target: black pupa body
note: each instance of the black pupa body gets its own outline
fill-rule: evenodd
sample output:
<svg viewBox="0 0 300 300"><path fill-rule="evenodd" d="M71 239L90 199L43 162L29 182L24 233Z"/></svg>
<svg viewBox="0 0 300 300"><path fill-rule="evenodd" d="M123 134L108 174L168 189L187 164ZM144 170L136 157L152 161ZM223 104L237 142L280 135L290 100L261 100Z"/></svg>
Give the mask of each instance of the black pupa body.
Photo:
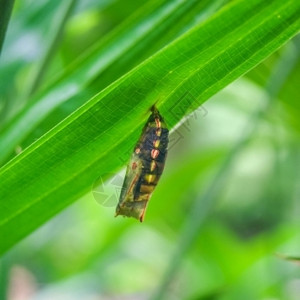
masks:
<svg viewBox="0 0 300 300"><path fill-rule="evenodd" d="M120 198L116 210L116 215L122 215L139 219L142 222L144 218L148 202L160 178L164 168L167 152L169 131L162 117L156 107L152 106L152 112L143 129L141 136L134 149L129 164L128 164Z"/></svg>

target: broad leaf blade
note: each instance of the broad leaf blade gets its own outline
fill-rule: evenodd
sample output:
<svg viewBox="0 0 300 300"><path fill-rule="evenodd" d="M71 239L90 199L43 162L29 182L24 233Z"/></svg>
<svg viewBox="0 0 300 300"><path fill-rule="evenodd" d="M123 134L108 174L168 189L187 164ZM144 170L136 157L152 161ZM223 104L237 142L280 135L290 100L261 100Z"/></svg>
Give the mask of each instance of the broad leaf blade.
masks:
<svg viewBox="0 0 300 300"><path fill-rule="evenodd" d="M186 113L198 106L223 87L255 66L298 32L300 25L299 19L300 5L297 1L291 0L284 3L280 0L266 3L258 0L249 2L237 1L225 8L202 25L196 27L102 91L0 170L0 234L2 241L0 247L1 254L36 228L89 190L97 177L116 170L122 166L135 142L148 115L149 109L155 102L170 128L176 124Z"/></svg>
<svg viewBox="0 0 300 300"><path fill-rule="evenodd" d="M183 1L157 0L150 2L103 40L86 52L63 73L42 92L32 99L28 105L0 132L0 163L4 163L17 146L26 147L43 134L84 103L91 97L128 71L159 48L172 40L181 33L194 25L187 16L192 19L197 16L204 14L206 18L223 4L226 0L202 1ZM29 134L29 140L20 145ZM180 26L173 26L175 24Z"/></svg>

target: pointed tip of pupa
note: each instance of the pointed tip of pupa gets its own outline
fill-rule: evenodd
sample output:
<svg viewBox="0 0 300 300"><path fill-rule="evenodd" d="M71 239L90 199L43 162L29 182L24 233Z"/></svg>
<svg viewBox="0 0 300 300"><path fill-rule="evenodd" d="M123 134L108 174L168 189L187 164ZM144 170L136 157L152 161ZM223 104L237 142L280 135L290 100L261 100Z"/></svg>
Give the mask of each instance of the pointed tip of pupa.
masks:
<svg viewBox="0 0 300 300"><path fill-rule="evenodd" d="M158 112L158 110L156 106L156 103L152 105L151 108L151 112L153 113Z"/></svg>

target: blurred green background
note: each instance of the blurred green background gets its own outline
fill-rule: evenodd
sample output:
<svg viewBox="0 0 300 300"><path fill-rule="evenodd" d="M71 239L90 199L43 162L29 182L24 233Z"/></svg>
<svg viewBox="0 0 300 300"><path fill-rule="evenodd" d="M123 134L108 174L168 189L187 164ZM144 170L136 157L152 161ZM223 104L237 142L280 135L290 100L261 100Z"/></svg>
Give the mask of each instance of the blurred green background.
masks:
<svg viewBox="0 0 300 300"><path fill-rule="evenodd" d="M143 225L133 219L113 218L120 183L112 180L123 178L124 170L119 174L112 174L112 178L101 187L97 187L17 245L3 257L1 269L0 295L10 300L23 299L146 299L150 297L165 299L266 299L300 299L300 266L296 263L300 253L300 193L299 174L300 170L299 75L299 39L296 37L256 68L221 91L188 117L172 131L168 157L164 174L151 199ZM53 27L62 9L63 2L47 0L21 0L16 2L0 59L0 115L3 123L24 104L16 99L29 93L28 87L42 57ZM75 59L79 54L111 31L138 8L143 2L112 0L82 0L71 10L61 39L56 45L42 78L41 87ZM104 202L112 196L110 203ZM285 257L296 257L292 261Z"/></svg>

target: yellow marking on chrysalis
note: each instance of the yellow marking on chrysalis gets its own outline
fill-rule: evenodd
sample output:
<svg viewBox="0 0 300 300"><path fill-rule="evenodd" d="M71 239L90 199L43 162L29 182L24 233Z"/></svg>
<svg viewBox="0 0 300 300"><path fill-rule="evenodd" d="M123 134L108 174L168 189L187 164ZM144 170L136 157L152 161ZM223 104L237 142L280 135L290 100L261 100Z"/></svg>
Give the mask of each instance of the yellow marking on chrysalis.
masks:
<svg viewBox="0 0 300 300"><path fill-rule="evenodd" d="M160 140L156 140L153 142L153 146L156 148L158 148L159 144L160 144Z"/></svg>
<svg viewBox="0 0 300 300"><path fill-rule="evenodd" d="M150 171L152 172L156 167L156 163L153 159L150 164Z"/></svg>
<svg viewBox="0 0 300 300"><path fill-rule="evenodd" d="M146 179L147 183L153 183L156 178L156 175L150 174L146 174L145 177L145 181Z"/></svg>
<svg viewBox="0 0 300 300"><path fill-rule="evenodd" d="M161 132L162 132L161 128L158 128L156 131L156 135L159 136L161 136Z"/></svg>
<svg viewBox="0 0 300 300"><path fill-rule="evenodd" d="M155 187L155 185L141 185L140 192L143 194L139 197L140 199L138 200L144 200L148 198L149 198L149 193L150 195L153 191Z"/></svg>

